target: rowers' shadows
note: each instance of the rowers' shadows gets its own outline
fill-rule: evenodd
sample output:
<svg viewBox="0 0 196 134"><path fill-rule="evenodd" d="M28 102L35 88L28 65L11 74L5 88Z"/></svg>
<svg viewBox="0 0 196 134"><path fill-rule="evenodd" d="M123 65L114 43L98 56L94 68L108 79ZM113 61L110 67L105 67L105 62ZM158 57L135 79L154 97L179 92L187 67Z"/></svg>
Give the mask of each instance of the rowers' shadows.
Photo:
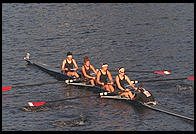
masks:
<svg viewBox="0 0 196 134"><path fill-rule="evenodd" d="M86 116L82 115L79 116L79 117L71 119L72 120L62 121L57 121L53 122L53 124L51 125L58 127L73 127L84 126L89 125L90 121L88 120Z"/></svg>

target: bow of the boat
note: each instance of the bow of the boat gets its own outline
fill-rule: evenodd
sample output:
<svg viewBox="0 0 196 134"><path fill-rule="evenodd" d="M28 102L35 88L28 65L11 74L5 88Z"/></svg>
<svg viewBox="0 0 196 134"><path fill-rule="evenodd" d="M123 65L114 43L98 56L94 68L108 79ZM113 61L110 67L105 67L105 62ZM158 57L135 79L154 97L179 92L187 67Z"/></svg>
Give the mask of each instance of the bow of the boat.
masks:
<svg viewBox="0 0 196 134"><path fill-rule="evenodd" d="M31 60L30 62L30 57L29 59L30 53L28 57L28 52L26 57L24 57L24 60L28 63L26 64L34 66L38 68L44 72L45 72L50 75L54 77L56 79L60 81L64 81L68 79L73 79L73 78L61 73L56 71L57 70L49 69L45 66L41 64L32 62Z"/></svg>

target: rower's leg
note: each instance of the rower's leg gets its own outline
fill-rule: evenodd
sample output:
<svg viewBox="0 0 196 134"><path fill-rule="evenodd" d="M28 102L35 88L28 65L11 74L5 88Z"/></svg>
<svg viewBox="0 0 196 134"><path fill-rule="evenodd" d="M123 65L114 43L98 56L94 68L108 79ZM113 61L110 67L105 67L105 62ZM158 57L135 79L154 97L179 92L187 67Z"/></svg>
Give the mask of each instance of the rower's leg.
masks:
<svg viewBox="0 0 196 134"><path fill-rule="evenodd" d="M72 72L67 72L66 75L70 77L73 76Z"/></svg>
<svg viewBox="0 0 196 134"><path fill-rule="evenodd" d="M128 93L127 92L123 92L119 95L124 96L127 98L130 98Z"/></svg>
<svg viewBox="0 0 196 134"><path fill-rule="evenodd" d="M92 86L95 86L95 84L94 80L90 80Z"/></svg>
<svg viewBox="0 0 196 134"><path fill-rule="evenodd" d="M76 75L76 79L77 78L81 77L76 73L75 77Z"/></svg>
<svg viewBox="0 0 196 134"><path fill-rule="evenodd" d="M67 76L76 76L74 77L79 78L79 74L78 76L77 72L67 72Z"/></svg>
<svg viewBox="0 0 196 134"><path fill-rule="evenodd" d="M114 92L114 87L112 85L108 85L110 90L110 92Z"/></svg>
<svg viewBox="0 0 196 134"><path fill-rule="evenodd" d="M79 78L79 74L78 76L77 72L73 72L75 77L78 78Z"/></svg>
<svg viewBox="0 0 196 134"><path fill-rule="evenodd" d="M132 93L130 92L124 91L126 92L122 92L120 95L127 97L125 98L130 98L132 100L134 97Z"/></svg>
<svg viewBox="0 0 196 134"><path fill-rule="evenodd" d="M104 85L103 88L105 89L109 92L111 92L110 89L109 85Z"/></svg>
<svg viewBox="0 0 196 134"><path fill-rule="evenodd" d="M129 98L132 100L134 97L134 96L130 90L128 93Z"/></svg>

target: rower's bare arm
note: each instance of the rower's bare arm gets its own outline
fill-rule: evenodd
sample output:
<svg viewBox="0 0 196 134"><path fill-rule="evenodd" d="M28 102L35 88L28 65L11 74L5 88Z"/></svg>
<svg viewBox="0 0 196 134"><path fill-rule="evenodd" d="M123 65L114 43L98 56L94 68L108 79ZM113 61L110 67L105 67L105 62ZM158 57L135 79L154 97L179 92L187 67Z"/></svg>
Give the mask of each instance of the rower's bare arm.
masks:
<svg viewBox="0 0 196 134"><path fill-rule="evenodd" d="M124 90L126 89L123 89L121 85L120 86L119 78L120 77L116 76L115 80L118 88L123 91Z"/></svg>
<svg viewBox="0 0 196 134"><path fill-rule="evenodd" d="M63 71L68 69L66 67L65 69L66 61L66 60L63 60L62 66L61 69Z"/></svg>
<svg viewBox="0 0 196 134"><path fill-rule="evenodd" d="M90 67L97 76L98 71L95 69L93 65L90 65Z"/></svg>
<svg viewBox="0 0 196 134"><path fill-rule="evenodd" d="M108 70L108 74L107 72L108 76L109 79L111 84L113 84L113 79L111 74Z"/></svg>
<svg viewBox="0 0 196 134"><path fill-rule="evenodd" d="M100 81L100 79L101 73L99 71L97 74L97 82L99 85L103 85L105 84Z"/></svg>
<svg viewBox="0 0 196 134"><path fill-rule="evenodd" d="M92 77L87 74L84 68L84 65L81 69L81 70L83 74L86 78L92 79Z"/></svg>
<svg viewBox="0 0 196 134"><path fill-rule="evenodd" d="M135 90L137 90L137 89L133 83L131 81L127 75L125 76L127 81L131 87Z"/></svg>
<svg viewBox="0 0 196 134"><path fill-rule="evenodd" d="M78 70L78 66L75 60L76 59L73 59L73 63L75 67L75 71Z"/></svg>

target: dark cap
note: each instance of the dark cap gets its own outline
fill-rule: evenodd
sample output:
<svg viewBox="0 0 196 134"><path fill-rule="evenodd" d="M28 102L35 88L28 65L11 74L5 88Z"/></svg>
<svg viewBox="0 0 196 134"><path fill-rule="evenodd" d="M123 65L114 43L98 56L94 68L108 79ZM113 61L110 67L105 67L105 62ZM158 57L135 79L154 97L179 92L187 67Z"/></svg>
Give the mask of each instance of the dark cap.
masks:
<svg viewBox="0 0 196 134"><path fill-rule="evenodd" d="M119 71L122 69L126 69L123 67L119 67L118 70Z"/></svg>
<svg viewBox="0 0 196 134"><path fill-rule="evenodd" d="M72 54L71 52L67 52L67 56L69 55L73 55Z"/></svg>
<svg viewBox="0 0 196 134"><path fill-rule="evenodd" d="M87 63L85 62L90 61L88 57L89 56L84 56L84 62Z"/></svg>

